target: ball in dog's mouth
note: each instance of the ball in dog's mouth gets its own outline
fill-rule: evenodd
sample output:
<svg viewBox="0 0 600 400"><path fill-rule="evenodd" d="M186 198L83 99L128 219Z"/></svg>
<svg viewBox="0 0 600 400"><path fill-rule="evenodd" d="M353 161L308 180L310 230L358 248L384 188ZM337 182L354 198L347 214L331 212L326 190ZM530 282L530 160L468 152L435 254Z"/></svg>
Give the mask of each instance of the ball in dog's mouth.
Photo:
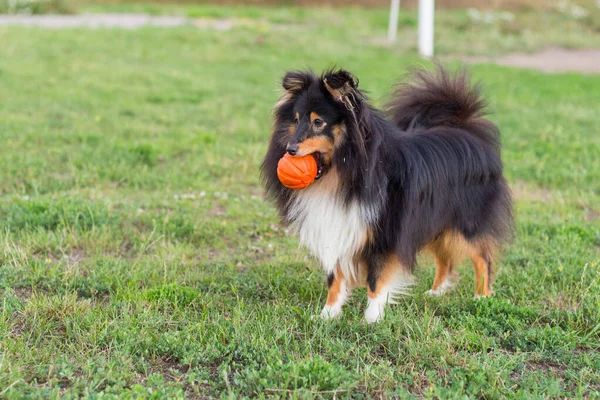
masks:
<svg viewBox="0 0 600 400"><path fill-rule="evenodd" d="M315 180L319 179L322 176L323 172L323 166L321 160L321 154L320 152L319 152L312 153L312 155L315 160L317 165L317 174L315 178Z"/></svg>

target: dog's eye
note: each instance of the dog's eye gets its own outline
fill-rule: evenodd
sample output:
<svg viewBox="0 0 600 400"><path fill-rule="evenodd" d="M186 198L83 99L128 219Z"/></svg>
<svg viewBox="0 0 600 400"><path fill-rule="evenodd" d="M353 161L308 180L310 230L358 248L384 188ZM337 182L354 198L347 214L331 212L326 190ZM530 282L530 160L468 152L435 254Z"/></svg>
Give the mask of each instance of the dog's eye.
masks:
<svg viewBox="0 0 600 400"><path fill-rule="evenodd" d="M298 117L295 117L294 121L296 125L298 125L299 121Z"/></svg>
<svg viewBox="0 0 600 400"><path fill-rule="evenodd" d="M318 127L322 126L324 121L321 119L318 118L314 120L313 123L316 126L314 127Z"/></svg>

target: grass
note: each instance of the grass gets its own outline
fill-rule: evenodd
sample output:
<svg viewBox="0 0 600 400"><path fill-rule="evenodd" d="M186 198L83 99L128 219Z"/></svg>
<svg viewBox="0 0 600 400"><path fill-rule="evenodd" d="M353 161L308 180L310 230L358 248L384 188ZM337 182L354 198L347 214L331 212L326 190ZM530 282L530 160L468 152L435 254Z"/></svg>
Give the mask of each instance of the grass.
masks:
<svg viewBox="0 0 600 400"><path fill-rule="evenodd" d="M434 276L430 259L422 259L415 291L392 309L381 324L368 327L362 320L365 292L356 293L340 321L326 322L310 318L321 310L326 294L323 273L292 236L279 225L273 208L262 200L258 172L271 127L270 108L277 98L278 80L286 69L310 66L317 70L336 63L353 71L380 105L394 80L419 60L412 53L376 44L386 27L362 23L381 19L380 11L363 11L360 23L352 10L337 16L307 13L297 21L298 10L253 9L257 16L239 15L251 21L224 32L191 28L124 30L51 30L0 27L0 140L0 398L70 398L295 397L558 398L600 398L600 125L597 112L600 77L574 74L549 75L489 65L473 66L473 76L484 82L494 119L503 132L505 169L517 199L517 237L499 264L494 298L473 301L471 269L464 265L457 292L439 299L423 296ZM211 8L212 12L236 16L236 9ZM483 35L480 47L494 47L494 41Z"/></svg>

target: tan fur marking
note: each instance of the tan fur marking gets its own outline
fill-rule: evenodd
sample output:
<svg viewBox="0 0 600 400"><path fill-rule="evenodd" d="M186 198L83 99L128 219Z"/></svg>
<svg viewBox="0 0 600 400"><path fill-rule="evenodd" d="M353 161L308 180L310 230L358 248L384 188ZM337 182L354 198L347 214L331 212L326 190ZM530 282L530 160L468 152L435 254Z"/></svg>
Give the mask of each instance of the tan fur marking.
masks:
<svg viewBox="0 0 600 400"><path fill-rule="evenodd" d="M497 250L497 242L490 238L480 241L471 255L471 259L473 263L475 271L475 292L476 296L489 296L492 294L491 285L493 277L493 272L491 263L493 259L493 256Z"/></svg>
<svg viewBox="0 0 600 400"><path fill-rule="evenodd" d="M435 256L447 260L451 260L453 263L470 256L477 250L478 246L469 242L459 233L452 231L446 231L435 240L426 245L425 250L430 252Z"/></svg>
<svg viewBox="0 0 600 400"><path fill-rule="evenodd" d="M472 258L475 271L475 294L479 296L484 296L486 297L490 295L490 280L488 268L488 264L484 258L480 256L476 256Z"/></svg>
<svg viewBox="0 0 600 400"><path fill-rule="evenodd" d="M394 276L394 274L400 267L400 263L398 258L396 254L390 254L387 258L383 267L381 271L381 274L377 280L376 287L375 291L371 291L371 288L367 284L368 297L372 299L376 298L380 293L383 288L387 285Z"/></svg>
<svg viewBox="0 0 600 400"><path fill-rule="evenodd" d="M336 193L339 189L339 175L335 167L333 167L321 178L313 184L313 190L321 192L324 194L332 193Z"/></svg>
<svg viewBox="0 0 600 400"><path fill-rule="evenodd" d="M432 290L436 290L445 282L452 270L452 265L450 260L436 256L435 258L436 268L436 273L432 287Z"/></svg>
<svg viewBox="0 0 600 400"><path fill-rule="evenodd" d="M326 305L330 307L337 303L341 288L341 284L344 280L344 276L340 268L337 267L334 274L334 278L332 283L328 290L328 294L327 298Z"/></svg>
<svg viewBox="0 0 600 400"><path fill-rule="evenodd" d="M308 138L303 142L299 144L299 149L296 156L304 156L318 151L322 153L331 153L333 149L333 146L331 142L327 137L323 136L315 136L317 137Z"/></svg>
<svg viewBox="0 0 600 400"><path fill-rule="evenodd" d="M437 290L446 280L453 271L456 258L460 258L461 254L467 253L467 243L461 239L461 235L457 235L448 231L443 234L436 240L427 245L426 249L432 253L433 253L436 266L436 274L432 286L433 291Z"/></svg>
<svg viewBox="0 0 600 400"><path fill-rule="evenodd" d="M433 253L436 265L436 275L432 286L432 290L438 289L448 275L452 274L454 266L463 259L468 257L472 260L475 271L475 294L479 296L489 296L491 293L491 269L483 254L489 259L494 253L496 249L496 245L492 238L481 239L476 242L470 242L465 239L462 234L452 231L446 231L437 239L427 245L425 249Z"/></svg>
<svg viewBox="0 0 600 400"><path fill-rule="evenodd" d="M335 146L337 146L342 142L342 138L345 133L345 126L342 122L342 124L334 125L332 129L332 131L334 138L334 142Z"/></svg>

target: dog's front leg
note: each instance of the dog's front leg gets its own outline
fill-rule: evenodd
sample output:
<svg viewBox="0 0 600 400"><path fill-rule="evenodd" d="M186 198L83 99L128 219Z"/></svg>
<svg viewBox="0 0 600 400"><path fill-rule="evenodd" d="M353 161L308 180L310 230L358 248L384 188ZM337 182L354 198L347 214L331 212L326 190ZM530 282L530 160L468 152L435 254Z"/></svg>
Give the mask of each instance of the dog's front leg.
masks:
<svg viewBox="0 0 600 400"><path fill-rule="evenodd" d="M365 318L368 324L380 321L384 316L386 305L395 303L398 295L406 294L407 290L413 283L413 277L402 265L395 254L390 254L386 256L373 255L367 262L368 266L367 279L368 305L365 314Z"/></svg>
<svg viewBox="0 0 600 400"><path fill-rule="evenodd" d="M328 287L328 294L326 304L321 313L321 318L328 319L334 318L340 315L342 311L342 307L348 298L351 292L351 288L349 282L344 275L338 265L334 272L328 275L327 279Z"/></svg>

